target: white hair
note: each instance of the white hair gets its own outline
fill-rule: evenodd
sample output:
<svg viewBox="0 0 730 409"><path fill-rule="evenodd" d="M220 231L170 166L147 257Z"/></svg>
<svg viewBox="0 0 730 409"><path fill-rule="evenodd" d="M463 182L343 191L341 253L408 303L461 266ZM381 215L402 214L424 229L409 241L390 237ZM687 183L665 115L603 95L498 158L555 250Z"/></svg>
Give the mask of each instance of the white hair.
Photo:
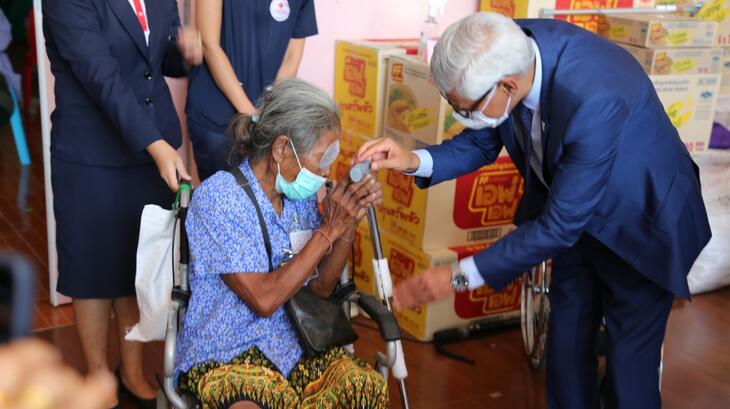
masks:
<svg viewBox="0 0 730 409"><path fill-rule="evenodd" d="M470 100L478 100L499 81L506 76L526 74L536 57L529 38L513 20L496 13L480 12L461 19L446 29L436 45L431 63L431 69L434 80L440 91L444 94L455 91L463 98Z"/></svg>

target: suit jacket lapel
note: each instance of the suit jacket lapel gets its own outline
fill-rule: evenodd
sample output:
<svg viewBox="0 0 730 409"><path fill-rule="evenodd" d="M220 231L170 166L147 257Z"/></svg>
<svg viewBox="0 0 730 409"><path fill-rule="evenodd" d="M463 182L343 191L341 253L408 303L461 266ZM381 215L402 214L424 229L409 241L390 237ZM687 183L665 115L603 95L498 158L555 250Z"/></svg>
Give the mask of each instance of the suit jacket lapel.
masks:
<svg viewBox="0 0 730 409"><path fill-rule="evenodd" d="M150 34L149 45L150 60L152 61L156 60L157 55L160 51L164 52L164 47L159 47L159 43L162 38L167 38L170 34L168 26L164 25L165 21L163 2L156 0L146 2L148 21L151 30Z"/></svg>
<svg viewBox="0 0 730 409"><path fill-rule="evenodd" d="M541 54L542 78L540 101L540 106L541 128L542 134L541 141L543 156L543 175L545 182L549 185L551 181L553 171L558 164L548 155L550 143L550 130L552 90L552 86L559 54L564 46L564 42L554 38L547 38L550 33L543 30L536 22L532 24L528 23L522 26L523 30L536 42ZM551 141L554 143L558 141Z"/></svg>
<svg viewBox="0 0 730 409"><path fill-rule="evenodd" d="M107 0L109 5L119 20L122 25L128 33L143 56L149 61L149 48L146 43L144 33L140 24L128 0ZM152 7L148 7L153 3L157 3L151 0L150 4L146 4L148 12Z"/></svg>

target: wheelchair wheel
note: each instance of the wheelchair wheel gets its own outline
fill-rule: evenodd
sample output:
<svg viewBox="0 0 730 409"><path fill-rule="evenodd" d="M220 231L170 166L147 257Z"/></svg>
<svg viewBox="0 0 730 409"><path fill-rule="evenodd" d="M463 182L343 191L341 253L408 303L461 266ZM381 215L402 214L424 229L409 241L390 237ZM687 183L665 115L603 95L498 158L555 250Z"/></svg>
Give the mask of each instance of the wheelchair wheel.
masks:
<svg viewBox="0 0 730 409"><path fill-rule="evenodd" d="M550 310L548 297L550 278L550 270L547 262L543 262L522 275L521 292L521 329L526 354L532 366L537 369L543 364L547 337Z"/></svg>

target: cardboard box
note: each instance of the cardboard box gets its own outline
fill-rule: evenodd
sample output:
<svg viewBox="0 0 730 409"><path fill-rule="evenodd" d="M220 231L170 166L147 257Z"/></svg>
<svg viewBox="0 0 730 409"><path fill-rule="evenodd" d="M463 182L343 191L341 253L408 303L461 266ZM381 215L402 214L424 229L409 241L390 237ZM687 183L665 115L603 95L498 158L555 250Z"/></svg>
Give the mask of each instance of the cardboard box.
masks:
<svg viewBox="0 0 730 409"><path fill-rule="evenodd" d="M712 74L721 73L723 50L720 48L657 48L651 49L622 44L620 45L634 56L643 67L647 74L652 75L693 74Z"/></svg>
<svg viewBox="0 0 730 409"><path fill-rule="evenodd" d="M720 73L710 75L694 75L650 76L659 97L672 123L677 129L681 138L685 143L689 152L693 154L703 152L708 149L713 120L720 84Z"/></svg>
<svg viewBox="0 0 730 409"><path fill-rule="evenodd" d="M432 249L495 241L510 231L514 230L513 219L524 189L524 182L517 169L508 156L500 156L495 163L476 171L425 189L418 188L414 182L414 177L391 171L378 171L378 178L382 186L383 196L383 203L377 210L380 228L396 236L403 242L416 248Z"/></svg>
<svg viewBox="0 0 730 409"><path fill-rule="evenodd" d="M721 83L720 87L719 96L722 97L730 96L730 47L725 47L727 48L723 48L723 54L721 68Z"/></svg>
<svg viewBox="0 0 730 409"><path fill-rule="evenodd" d="M389 57L386 82L386 95L384 111L383 136L388 136L402 143L412 149L420 148L429 145L437 144L460 133L465 128L452 116L453 110L433 83L429 65L413 57Z"/></svg>
<svg viewBox="0 0 730 409"><path fill-rule="evenodd" d="M606 27L601 27L600 34L614 41L648 48L705 47L714 47L717 28L717 23L713 21L702 20L675 14L627 14L623 15L606 16Z"/></svg>
<svg viewBox="0 0 730 409"><path fill-rule="evenodd" d="M724 47L730 46L730 0L711 0L706 2L702 8L696 13L695 18L713 21L717 23L716 39L715 40L716 45Z"/></svg>
<svg viewBox="0 0 730 409"><path fill-rule="evenodd" d="M511 18L540 18L540 9L574 10L587 9L621 8L634 7L654 7L654 0L481 0L480 10L497 12ZM593 14L583 14L567 16L556 16L556 18L572 23L593 32L598 32L601 25L605 24L605 17Z"/></svg>
<svg viewBox="0 0 730 409"><path fill-rule="evenodd" d="M349 41L339 40L336 43L335 62L334 99L339 105L343 129L371 138L379 138L382 124L382 106L386 67L386 57L396 55L404 55L409 51L416 48L417 44L409 40L395 41Z"/></svg>
<svg viewBox="0 0 730 409"><path fill-rule="evenodd" d="M475 320L480 320L507 323L518 321L520 310L520 283L519 279L498 293L486 286L479 289L454 295L443 301L414 309L395 312L401 328L421 340L431 340L435 331L449 328L462 327ZM404 244L398 237L387 233L381 233L381 242L385 256L388 260L394 286L400 282L431 267L448 264L471 255L487 246L448 248L424 251ZM354 278L359 290L376 296L374 272L372 263L373 253L369 230L361 227L357 231L355 239L355 255Z"/></svg>

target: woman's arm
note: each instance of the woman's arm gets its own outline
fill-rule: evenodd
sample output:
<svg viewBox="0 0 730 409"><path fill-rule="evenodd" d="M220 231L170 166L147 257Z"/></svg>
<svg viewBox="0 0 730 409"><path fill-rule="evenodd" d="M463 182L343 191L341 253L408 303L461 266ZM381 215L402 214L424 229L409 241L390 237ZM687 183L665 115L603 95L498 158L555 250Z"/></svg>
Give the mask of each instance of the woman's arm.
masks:
<svg viewBox="0 0 730 409"><path fill-rule="evenodd" d="M320 229L323 234L316 234L308 242L297 256L290 262L268 274L246 273L223 274L222 277L225 283L258 315L262 317L270 317L290 298L300 289L305 281L312 276L313 271L325 255L329 248L329 244L324 235L331 237L337 233L336 229L325 226Z"/></svg>
<svg viewBox="0 0 730 409"><path fill-rule="evenodd" d="M196 17L197 27L200 32L203 48L204 59L216 84L239 113L250 114L255 113L255 108L245 93L228 57L220 46L220 36L222 21L223 0L198 0L196 4Z"/></svg>
<svg viewBox="0 0 730 409"><path fill-rule="evenodd" d="M328 194L325 205L325 213L322 224L302 250L290 262L267 274L245 273L222 274L224 282L259 316L268 317L275 312L302 287L303 283L312 276L315 269L319 267L319 276L310 282L310 287L319 295L325 297L330 295L334 287L347 259L347 247L337 239L350 230L365 213L365 206L373 202L368 192L377 185L371 176L358 183L339 183Z"/></svg>
<svg viewBox="0 0 730 409"><path fill-rule="evenodd" d="M289 42L282 64L276 76L276 81L284 79L295 78L297 74L303 54L305 42L305 38L292 38Z"/></svg>

